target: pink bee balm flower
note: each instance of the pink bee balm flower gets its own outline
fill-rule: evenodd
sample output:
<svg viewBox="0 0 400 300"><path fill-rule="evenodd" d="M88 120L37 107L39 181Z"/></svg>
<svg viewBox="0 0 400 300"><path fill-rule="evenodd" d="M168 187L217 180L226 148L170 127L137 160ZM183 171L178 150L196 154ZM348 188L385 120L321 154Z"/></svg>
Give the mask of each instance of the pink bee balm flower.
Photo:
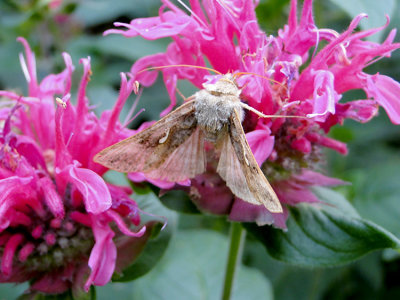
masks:
<svg viewBox="0 0 400 300"><path fill-rule="evenodd" d="M140 225L139 211L136 203L129 198L131 188L112 185L104 181L101 176L108 170L93 162L92 158L101 149L132 133L121 126L118 120L118 116L124 103L135 87L132 81L128 81L125 75L121 74L122 81L119 97L113 110L104 112L99 120L89 108L85 90L91 74L89 59L82 59L84 73L79 86L76 107L70 103L71 78L74 68L70 57L67 53L63 54L66 67L61 73L49 75L39 82L36 75L35 58L26 40L18 38L25 48L26 56L20 55L23 70L28 83L28 96L20 96L10 91L0 91L3 101L0 110L0 116L4 124L0 134L0 267L0 282L31 282L31 290L49 293L61 293L70 288L88 290L91 285L104 285L109 282L119 260L127 256L119 251L113 239L123 237L133 243L143 243L145 227ZM59 95L63 98L55 100L55 95Z"/></svg>
<svg viewBox="0 0 400 300"><path fill-rule="evenodd" d="M400 84L389 77L379 74L367 74L363 70L381 57L389 57L391 52L400 47L400 43L393 43L396 31L392 30L382 44L362 40L385 28L387 24L381 28L355 32L357 25L366 15L362 14L354 18L348 29L341 34L333 30L317 28L312 15L312 0L305 0L299 21L297 17L297 0L291 1L288 24L274 36L268 36L259 28L255 14L255 1L240 0L230 1L190 1L189 14L167 0L163 0L157 17L133 20L130 24L115 23L116 27L126 28L107 30L105 34L117 33L129 37L140 36L149 40L167 37L173 38L166 51L139 59L131 68L131 74L146 87L153 84L157 75L154 71L142 72L145 68L153 66L183 65L206 66L207 62L216 70L222 73L243 73L236 81L242 87L241 100L263 113L287 116L301 116L305 118L258 118L253 112L247 112L243 124L251 148L257 161L274 188L283 204L292 205L301 202L317 202L318 200L309 190L310 186L343 184L338 180L330 179L316 172L322 157L321 150L325 146L343 154L347 153L347 145L326 136L332 126L339 124L348 118L361 122L366 122L376 115L380 105L385 109L393 123L400 124L400 103L397 96L400 90ZM189 191L196 204L204 210L220 214L227 214L232 220L255 221L261 224L273 224L284 228L287 213L273 215L262 206L250 205L233 196L213 169L210 161L209 172L193 179ZM211 76L202 68L170 67L161 70L172 103L161 115L168 113L176 104L176 84L179 79L188 80L198 88ZM342 94L353 89L364 89L367 98L341 103Z"/></svg>

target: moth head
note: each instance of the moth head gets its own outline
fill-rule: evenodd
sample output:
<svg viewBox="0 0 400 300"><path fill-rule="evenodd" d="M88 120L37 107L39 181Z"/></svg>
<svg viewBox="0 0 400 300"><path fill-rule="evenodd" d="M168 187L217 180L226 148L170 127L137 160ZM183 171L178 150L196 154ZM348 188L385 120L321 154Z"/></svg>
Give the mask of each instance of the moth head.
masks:
<svg viewBox="0 0 400 300"><path fill-rule="evenodd" d="M204 89L210 93L213 94L222 95L226 95L238 97L240 96L241 90L237 85L232 74L229 73L219 77L215 83L207 83L203 84Z"/></svg>

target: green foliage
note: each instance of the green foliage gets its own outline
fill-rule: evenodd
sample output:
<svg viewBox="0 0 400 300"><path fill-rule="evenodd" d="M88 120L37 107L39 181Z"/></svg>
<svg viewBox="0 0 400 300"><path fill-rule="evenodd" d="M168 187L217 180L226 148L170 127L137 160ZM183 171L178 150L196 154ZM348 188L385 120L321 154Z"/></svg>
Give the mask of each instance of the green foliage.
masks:
<svg viewBox="0 0 400 300"><path fill-rule="evenodd" d="M113 293L120 288L124 289L123 295L127 296L121 299L174 299L178 300L193 299L221 299L223 279L228 248L227 237L213 231L198 230L184 230L179 232L174 236L170 246L162 259L152 271L145 276L137 280L130 286L115 286L111 285L105 288L98 288L98 299L110 299ZM259 271L243 266L238 270L237 283L233 295L233 300L246 299L273 299L271 285Z"/></svg>
<svg viewBox="0 0 400 300"><path fill-rule="evenodd" d="M369 221L360 218L352 207L341 195L330 190L320 188L316 191L319 199L328 203L317 205L302 204L290 209L290 216L287 222L287 231L278 230L270 226L259 227L253 224L249 224L245 227L258 238L264 245L272 257L293 264L313 267L320 266L332 266L349 262L362 256L374 250L388 248L400 249L400 240L384 229Z"/></svg>
<svg viewBox="0 0 400 300"><path fill-rule="evenodd" d="M346 12L350 18L351 18L361 13L365 13L368 14L368 19L360 23L360 27L363 29L367 29L376 28L382 26L386 23L385 16L386 15L392 18L397 11L398 14L399 7L395 0L385 0L378 2L374 0L353 0L349 1L343 0L330 0ZM380 32L368 39L377 42L381 40L383 36L383 32Z"/></svg>

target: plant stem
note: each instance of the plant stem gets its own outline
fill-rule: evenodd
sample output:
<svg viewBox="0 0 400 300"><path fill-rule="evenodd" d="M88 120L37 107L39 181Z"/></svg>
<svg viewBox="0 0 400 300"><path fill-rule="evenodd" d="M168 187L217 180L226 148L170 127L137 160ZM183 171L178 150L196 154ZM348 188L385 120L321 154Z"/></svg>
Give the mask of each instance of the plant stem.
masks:
<svg viewBox="0 0 400 300"><path fill-rule="evenodd" d="M240 223L236 222L232 222L230 229L230 242L228 258L227 262L223 292L222 299L224 300L228 300L230 299L234 284L235 276L240 265L245 238L245 232L242 227Z"/></svg>

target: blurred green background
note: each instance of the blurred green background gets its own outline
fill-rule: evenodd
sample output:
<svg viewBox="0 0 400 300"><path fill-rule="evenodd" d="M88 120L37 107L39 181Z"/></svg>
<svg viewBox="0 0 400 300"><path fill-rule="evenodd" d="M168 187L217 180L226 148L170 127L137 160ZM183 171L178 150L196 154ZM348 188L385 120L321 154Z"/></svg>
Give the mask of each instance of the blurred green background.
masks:
<svg viewBox="0 0 400 300"><path fill-rule="evenodd" d="M50 9L48 0L0 0L0 88L26 93L26 82L20 67L18 53L22 52L22 45L16 42L16 37L22 36L26 38L36 54L39 78L62 70L64 66L61 54L64 50L71 55L76 68L74 76L76 90L82 71L78 62L81 57L91 57L93 75L88 88L88 96L98 111L109 109L117 98L120 80L119 72L127 72L135 60L146 55L163 51L170 40L147 41L140 38L125 38L119 35L101 36L105 30L113 27L113 21L128 22L133 18L157 15L160 2L156 0L107 0L61 1L60 6ZM306 269L288 265L269 258L261 244L248 237L243 259L243 266L238 276L234 299L400 299L400 258L398 253L388 250L372 253L349 265L326 269ZM349 153L345 158L332 151L326 151L328 175L350 181L352 185L339 188L364 218L371 220L400 237L400 148L400 128L391 124L382 109L379 116L367 124L359 124L353 121L346 121L344 126L334 128L331 133L332 137L348 143ZM109 299L114 296L120 299L219 299L218 291L221 287L227 247L227 223L224 218L180 214L179 219L179 229L163 258L155 269L140 279L130 283L114 283L97 289L97 299ZM362 29L380 26L385 23L385 13L391 17L391 23L384 33L373 36L371 40L382 41L391 28L400 28L400 0L316 0L314 4L314 14L318 28L332 28L339 32L345 29L353 17L362 12L368 13L370 17L361 22ZM259 21L267 34L275 34L286 22L290 0L261 0L257 10ZM143 91L138 107L147 109L135 120L134 127L146 120L159 119L159 114L170 102L160 79L157 84ZM372 73L379 72L400 81L400 50L389 59L384 59L369 67L365 72ZM0 284L0 300L13 299L25 289L26 285L19 286ZM363 93L357 91L344 95L344 99L363 99ZM192 88L184 85L181 89L186 96L191 94Z"/></svg>

